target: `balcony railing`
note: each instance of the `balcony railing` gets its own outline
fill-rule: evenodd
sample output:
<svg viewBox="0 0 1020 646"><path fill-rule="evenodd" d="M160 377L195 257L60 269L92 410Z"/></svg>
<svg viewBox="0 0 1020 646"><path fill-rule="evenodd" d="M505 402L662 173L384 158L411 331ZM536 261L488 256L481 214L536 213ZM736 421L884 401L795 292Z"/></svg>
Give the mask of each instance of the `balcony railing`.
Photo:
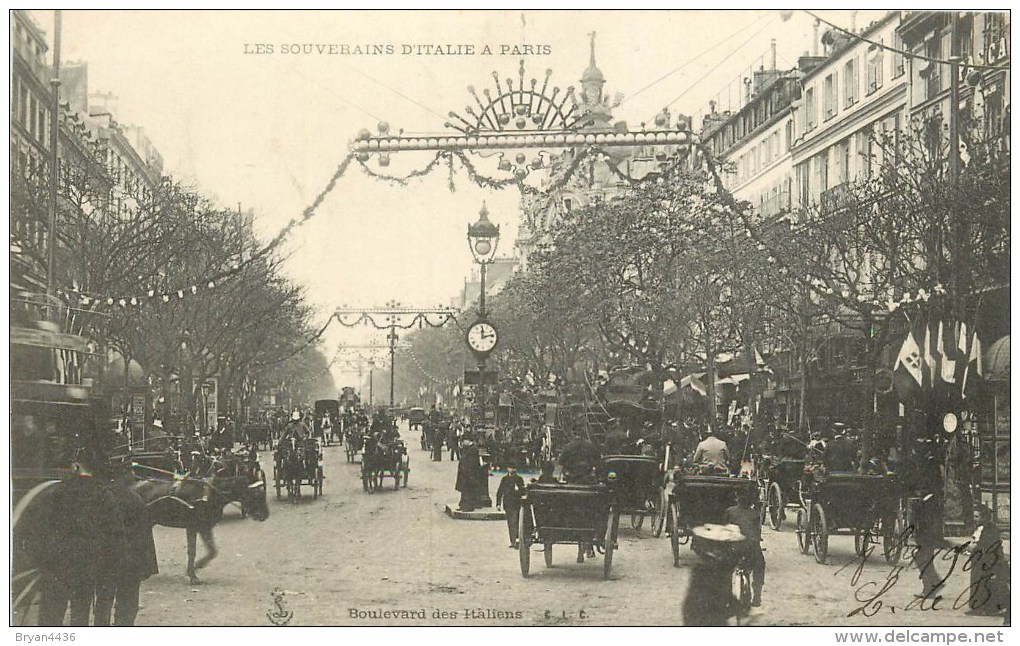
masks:
<svg viewBox="0 0 1020 646"><path fill-rule="evenodd" d="M850 182L843 182L824 191L820 195L819 201L821 208L825 211L829 211L836 210L845 206L850 195Z"/></svg>
<svg viewBox="0 0 1020 646"><path fill-rule="evenodd" d="M760 215L765 216L774 216L790 210L792 206L791 195L790 190L785 190L761 202L759 209Z"/></svg>

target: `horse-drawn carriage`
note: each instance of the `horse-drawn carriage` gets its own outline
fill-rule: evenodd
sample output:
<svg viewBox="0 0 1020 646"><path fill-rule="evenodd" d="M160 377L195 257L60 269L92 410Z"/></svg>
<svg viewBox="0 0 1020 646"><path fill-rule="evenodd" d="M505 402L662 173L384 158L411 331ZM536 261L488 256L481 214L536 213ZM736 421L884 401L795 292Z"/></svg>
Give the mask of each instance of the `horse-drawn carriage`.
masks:
<svg viewBox="0 0 1020 646"><path fill-rule="evenodd" d="M661 533L662 504L661 506L660 485L663 478L660 462L654 457L637 455L610 455L602 457L599 480L609 482L615 493L620 514L629 514L632 529L640 530L646 517L650 517L653 533L657 528Z"/></svg>
<svg viewBox="0 0 1020 646"><path fill-rule="evenodd" d="M306 438L290 437L280 441L274 455L274 482L277 498L282 498L282 492L285 488L290 499L301 497L301 485L313 486L313 498L317 498L322 493L323 485L322 451L318 440L314 437Z"/></svg>
<svg viewBox="0 0 1020 646"><path fill-rule="evenodd" d="M753 491L759 486L756 480L720 475L687 474L674 472L667 495L668 514L666 524L666 528L669 533L673 557L673 565L678 568L680 561L680 546L686 544L692 535L693 528L707 523L716 524L723 524L726 509L736 503L737 494L744 490Z"/></svg>
<svg viewBox="0 0 1020 646"><path fill-rule="evenodd" d="M373 436L365 439L361 464L361 477L364 490L370 493L382 488L383 478L392 477L394 481L394 489L399 489L402 483L406 488L409 475L409 456L404 442L398 439L385 443Z"/></svg>
<svg viewBox="0 0 1020 646"><path fill-rule="evenodd" d="M542 544L546 566L552 567L553 544L573 544L578 546L578 560L583 561L585 550L595 547L604 553L603 577L609 579L618 535L620 511L612 488L605 484L548 484L530 483L523 498L519 519L519 558L522 575L528 578L530 571L530 557L533 544Z"/></svg>
<svg viewBox="0 0 1020 646"><path fill-rule="evenodd" d="M799 548L802 554L814 553L815 560L822 565L827 561L829 535L854 535L854 550L857 555L864 556L872 544L877 544L880 536L885 559L890 565L899 562L903 547L902 539L901 494L898 480L895 475L869 475L853 473L823 473L817 467L806 472L800 482L796 529Z"/></svg>
<svg viewBox="0 0 1020 646"><path fill-rule="evenodd" d="M313 433L314 437L320 440L325 446L329 446L334 439L342 442L340 409L338 400L326 400L318 400L314 402Z"/></svg>

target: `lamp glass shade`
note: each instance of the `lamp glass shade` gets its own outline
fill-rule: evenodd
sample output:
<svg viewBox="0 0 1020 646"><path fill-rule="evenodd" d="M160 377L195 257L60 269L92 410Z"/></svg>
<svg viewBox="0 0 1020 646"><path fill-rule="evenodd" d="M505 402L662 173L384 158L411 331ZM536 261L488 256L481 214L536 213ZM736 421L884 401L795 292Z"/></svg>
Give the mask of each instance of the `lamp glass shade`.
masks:
<svg viewBox="0 0 1020 646"><path fill-rule="evenodd" d="M481 256L486 256L490 253L492 249L492 245L489 239L477 239L474 243L474 248L477 254Z"/></svg>

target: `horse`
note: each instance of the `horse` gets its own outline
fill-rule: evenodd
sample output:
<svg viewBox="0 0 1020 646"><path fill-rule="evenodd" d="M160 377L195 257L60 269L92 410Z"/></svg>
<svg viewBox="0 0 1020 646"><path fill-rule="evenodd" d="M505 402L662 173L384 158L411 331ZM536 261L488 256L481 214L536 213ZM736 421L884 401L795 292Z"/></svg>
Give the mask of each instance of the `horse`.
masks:
<svg viewBox="0 0 1020 646"><path fill-rule="evenodd" d="M205 566L218 554L213 535L213 527L222 520L224 507L231 502L240 502L243 514L261 522L270 517L264 482L250 483L247 476L218 476L210 478L194 478L186 476L172 480L142 480L131 486L131 490L137 493L147 504L152 522L162 526L186 529L188 558L187 573L192 586L200 583L195 571ZM202 537L207 552L200 560L195 560L198 535Z"/></svg>
<svg viewBox="0 0 1020 646"><path fill-rule="evenodd" d="M362 467L361 472L364 491L371 493L380 488L382 479L382 469L385 463L385 457L382 449L376 436L367 436L364 441L362 457Z"/></svg>
<svg viewBox="0 0 1020 646"><path fill-rule="evenodd" d="M280 498L281 481L286 488L289 500L300 496L301 477L305 469L304 452L299 450L301 440L293 436L279 440L275 454L276 468L276 483L277 497Z"/></svg>
<svg viewBox="0 0 1020 646"><path fill-rule="evenodd" d="M356 426L352 424L345 431L345 451L348 462L354 462L357 453L363 450L364 444L364 437L361 432Z"/></svg>

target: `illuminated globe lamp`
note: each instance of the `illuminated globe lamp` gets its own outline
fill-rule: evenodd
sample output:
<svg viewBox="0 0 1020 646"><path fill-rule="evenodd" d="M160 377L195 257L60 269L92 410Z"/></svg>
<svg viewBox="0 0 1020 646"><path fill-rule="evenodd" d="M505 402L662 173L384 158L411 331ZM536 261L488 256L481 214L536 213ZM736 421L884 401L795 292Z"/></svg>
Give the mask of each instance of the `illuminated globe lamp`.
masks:
<svg viewBox="0 0 1020 646"><path fill-rule="evenodd" d="M483 266L492 262L494 257L500 234L500 227L492 223L488 218L489 213L484 202L479 214L479 218L474 224L469 224L467 234L470 249L475 261Z"/></svg>

